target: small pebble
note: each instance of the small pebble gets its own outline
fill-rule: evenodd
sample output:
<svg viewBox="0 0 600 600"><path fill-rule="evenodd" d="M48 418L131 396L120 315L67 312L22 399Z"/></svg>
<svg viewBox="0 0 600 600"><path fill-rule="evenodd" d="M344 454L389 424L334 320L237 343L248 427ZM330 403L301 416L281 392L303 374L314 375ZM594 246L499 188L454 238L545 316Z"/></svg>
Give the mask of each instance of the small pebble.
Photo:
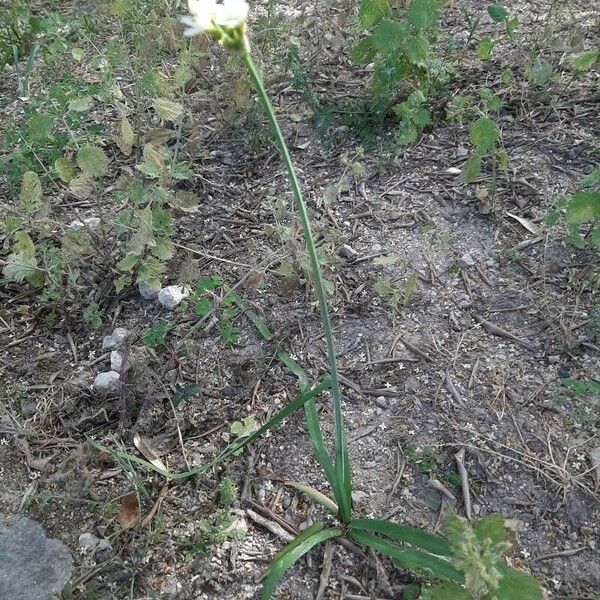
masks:
<svg viewBox="0 0 600 600"><path fill-rule="evenodd" d="M117 371L109 371L107 372L102 372L97 375L92 386L92 391L98 395L103 395L118 391L119 387L120 375Z"/></svg>
<svg viewBox="0 0 600 600"><path fill-rule="evenodd" d="M339 256L348 260L353 260L358 256L358 252L349 245L347 244L343 244L338 251Z"/></svg>
<svg viewBox="0 0 600 600"><path fill-rule="evenodd" d="M184 286L174 285L172 286L168 286L162 289L158 294L158 300L162 306L170 310L175 309L190 293L189 288Z"/></svg>
<svg viewBox="0 0 600 600"><path fill-rule="evenodd" d="M88 217L90 218L85 218L81 220L78 219L71 222L68 226L69 229L74 230L79 230L85 227L94 228L100 225L100 219L96 217Z"/></svg>
<svg viewBox="0 0 600 600"><path fill-rule="evenodd" d="M476 263L475 259L474 259L470 253L465 253L457 262L458 266L463 267L471 267L475 265Z"/></svg>
<svg viewBox="0 0 600 600"><path fill-rule="evenodd" d="M103 340L102 349L107 350L117 348L123 344L127 338L128 334L126 329L118 327L120 328L116 328L110 336L105 336Z"/></svg>
<svg viewBox="0 0 600 600"><path fill-rule="evenodd" d="M79 546L83 553L88 553L94 550L98 545L100 541L96 536L91 533L87 532L80 535L78 539Z"/></svg>

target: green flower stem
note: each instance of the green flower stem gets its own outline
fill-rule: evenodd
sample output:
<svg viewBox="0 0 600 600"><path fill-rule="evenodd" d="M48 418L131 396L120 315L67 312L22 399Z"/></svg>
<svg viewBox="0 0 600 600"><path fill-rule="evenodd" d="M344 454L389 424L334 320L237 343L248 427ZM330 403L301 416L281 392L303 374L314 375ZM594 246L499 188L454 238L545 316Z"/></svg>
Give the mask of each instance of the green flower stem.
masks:
<svg viewBox="0 0 600 600"><path fill-rule="evenodd" d="M291 158L273 108L265 89L262 79L249 53L244 52L242 59L252 80L271 125L282 158L285 164L290 184L296 203L309 256L314 284L318 299L327 347L327 352L331 381L331 390L335 421L334 434L335 469L336 480L333 490L339 506L341 522L348 523L351 518L351 502L350 471L338 373L335 348L325 289L307 210Z"/></svg>

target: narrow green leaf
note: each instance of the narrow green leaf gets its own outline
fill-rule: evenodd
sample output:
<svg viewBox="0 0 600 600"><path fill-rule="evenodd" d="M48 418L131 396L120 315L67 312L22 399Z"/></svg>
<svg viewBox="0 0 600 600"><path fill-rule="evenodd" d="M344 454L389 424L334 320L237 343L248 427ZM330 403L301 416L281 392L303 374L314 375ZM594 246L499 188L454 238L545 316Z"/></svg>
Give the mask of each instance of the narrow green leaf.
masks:
<svg viewBox="0 0 600 600"><path fill-rule="evenodd" d="M326 448L322 435L319 422L314 398L305 404L305 414L308 432L314 450L318 460L325 474L326 478L334 491L336 499L338 495L338 491L336 488L336 480L334 467Z"/></svg>
<svg viewBox="0 0 600 600"><path fill-rule="evenodd" d="M462 584L464 581L464 575L451 565L452 564L431 554L417 550L397 546L384 539L356 529L350 529L350 536L359 543L383 554L389 555L400 568L419 569L428 571L437 578L450 580Z"/></svg>
<svg viewBox="0 0 600 600"><path fill-rule="evenodd" d="M540 587L535 578L525 573L513 570L502 563L498 563L497 567L502 576L500 580L499 587L491 594L485 595L482 600L520 600L541 600L544 596Z"/></svg>
<svg viewBox="0 0 600 600"><path fill-rule="evenodd" d="M331 528L326 530L318 531L303 539L300 543L296 545L271 564L268 570L268 574L263 585L261 596L262 600L269 600L272 596L283 574L290 568L303 556L315 546L328 540L341 536L342 532L340 528Z"/></svg>
<svg viewBox="0 0 600 600"><path fill-rule="evenodd" d="M319 522L315 522L299 534L289 543L276 553L266 570L262 574L261 579L265 579L269 575L271 568L275 562L287 555L291 551L295 549L307 539L319 532L323 531L324 527L324 524Z"/></svg>
<svg viewBox="0 0 600 600"><path fill-rule="evenodd" d="M443 582L431 588L422 588L420 599L423 600L473 600L473 596L465 589L457 584L452 582Z"/></svg>
<svg viewBox="0 0 600 600"><path fill-rule="evenodd" d="M403 542L441 556L451 556L452 552L449 544L446 539L430 533L418 528L400 524L393 523L388 521L366 518L354 519L351 523L352 529L363 531L369 531L379 533L396 541Z"/></svg>

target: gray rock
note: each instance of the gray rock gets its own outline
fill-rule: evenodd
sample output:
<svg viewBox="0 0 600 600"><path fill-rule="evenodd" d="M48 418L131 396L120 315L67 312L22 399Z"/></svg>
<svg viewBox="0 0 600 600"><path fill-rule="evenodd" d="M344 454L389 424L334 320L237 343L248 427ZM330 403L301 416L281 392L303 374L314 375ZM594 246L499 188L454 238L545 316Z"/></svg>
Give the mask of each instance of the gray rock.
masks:
<svg viewBox="0 0 600 600"><path fill-rule="evenodd" d="M87 532L80 535L78 539L79 546L82 552L82 553L86 554L95 550L99 543L100 539L92 533Z"/></svg>
<svg viewBox="0 0 600 600"><path fill-rule="evenodd" d="M67 548L57 540L47 538L41 526L36 522L25 517L0 515L0 598L15 600L47 600L51 596L60 592L69 580L73 566L72 558Z"/></svg>
<svg viewBox="0 0 600 600"><path fill-rule="evenodd" d="M475 265L476 263L475 259L474 259L470 253L467 253L461 257L457 262L458 266L463 267L471 267Z"/></svg>
<svg viewBox="0 0 600 600"><path fill-rule="evenodd" d="M144 299L149 300L154 300L158 298L159 291L151 287L144 283L138 283L138 289L140 294Z"/></svg>
<svg viewBox="0 0 600 600"><path fill-rule="evenodd" d="M358 256L358 252L348 244L343 244L338 251L339 256L348 260L354 260Z"/></svg>
<svg viewBox="0 0 600 600"><path fill-rule="evenodd" d="M115 371L110 371L106 372L102 372L97 375L92 385L92 391L98 395L105 395L111 393L117 392L119 388L120 374Z"/></svg>
<svg viewBox="0 0 600 600"><path fill-rule="evenodd" d="M110 356L111 367L111 371L114 371L120 373L126 371L129 365L120 352L113 350Z"/></svg>
<svg viewBox="0 0 600 600"><path fill-rule="evenodd" d="M129 335L126 329L119 327L113 331L111 335L105 336L103 340L102 349L108 350L117 348L123 345Z"/></svg>
<svg viewBox="0 0 600 600"><path fill-rule="evenodd" d="M177 285L169 286L162 289L158 294L158 300L162 306L170 310L175 309L185 298L189 296L190 292L188 287Z"/></svg>

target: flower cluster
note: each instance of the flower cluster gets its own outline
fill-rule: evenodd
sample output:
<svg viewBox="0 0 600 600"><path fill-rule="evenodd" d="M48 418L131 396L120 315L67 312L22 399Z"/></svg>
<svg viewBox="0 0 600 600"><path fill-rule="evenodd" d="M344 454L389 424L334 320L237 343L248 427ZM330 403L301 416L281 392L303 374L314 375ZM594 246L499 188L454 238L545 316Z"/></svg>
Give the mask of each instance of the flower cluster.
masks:
<svg viewBox="0 0 600 600"><path fill-rule="evenodd" d="M188 0L188 4L190 15L183 17L182 22L189 27L185 32L185 36L193 36L203 32L210 35L223 45L231 49L243 51L247 51L247 41L245 33L245 26L249 8L247 0L224 0L220 3L215 0Z"/></svg>

